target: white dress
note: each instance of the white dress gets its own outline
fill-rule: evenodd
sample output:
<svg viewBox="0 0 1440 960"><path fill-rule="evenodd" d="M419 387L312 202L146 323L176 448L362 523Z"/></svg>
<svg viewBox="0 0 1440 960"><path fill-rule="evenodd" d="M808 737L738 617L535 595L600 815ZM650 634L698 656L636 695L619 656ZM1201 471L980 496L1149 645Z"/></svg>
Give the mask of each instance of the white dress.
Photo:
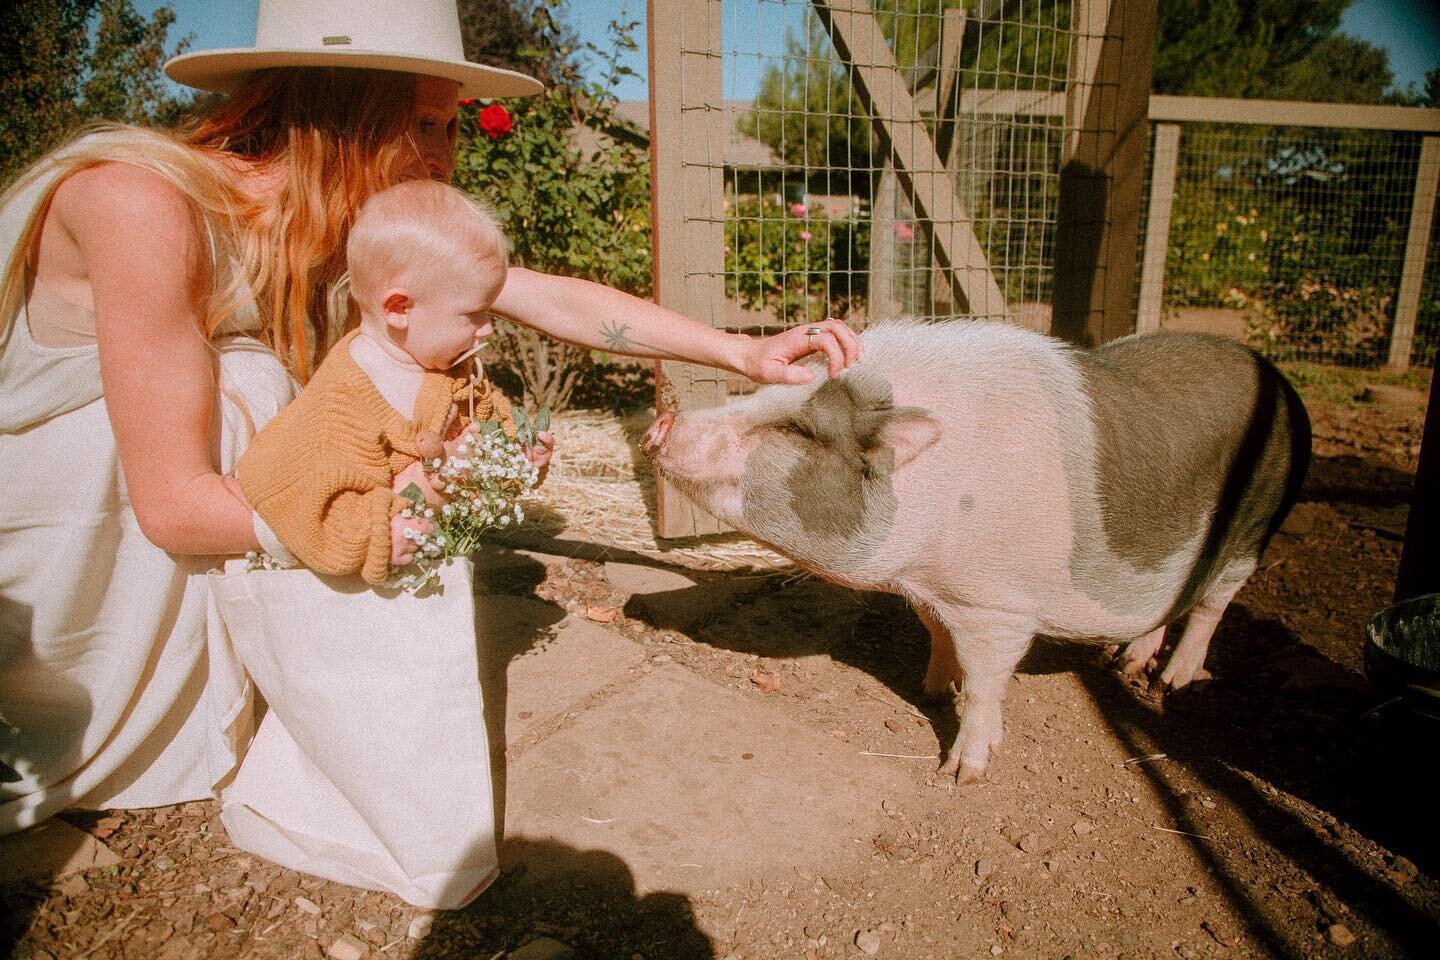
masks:
<svg viewBox="0 0 1440 960"><path fill-rule="evenodd" d="M206 572L217 565L217 558L172 556L149 542L140 530L129 502L100 381L96 346L53 348L34 342L23 307L0 331L0 763L0 834L22 829L66 808L144 807L211 797L236 760L225 747L226 727L244 707L245 672L224 648L208 642ZM216 343L222 389L211 437L214 466L228 472L251 433L294 396L296 385L271 351L242 333L256 324L253 309ZM51 175L10 200L0 212L0 262L8 261L26 221L57 185Z"/></svg>

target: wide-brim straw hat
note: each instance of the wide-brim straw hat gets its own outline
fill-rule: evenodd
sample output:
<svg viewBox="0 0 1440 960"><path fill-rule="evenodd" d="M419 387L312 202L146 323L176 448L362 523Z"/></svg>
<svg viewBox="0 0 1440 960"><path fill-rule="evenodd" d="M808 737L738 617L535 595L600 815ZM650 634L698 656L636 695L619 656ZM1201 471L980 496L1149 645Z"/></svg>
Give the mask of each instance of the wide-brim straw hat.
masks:
<svg viewBox="0 0 1440 960"><path fill-rule="evenodd" d="M206 91L232 93L253 71L282 67L347 67L396 71L459 81L459 98L493 98L532 95L544 89L538 81L518 72L471 63L464 58L456 0L260 0L254 47L195 51L172 58L164 66L164 73L176 82Z"/></svg>

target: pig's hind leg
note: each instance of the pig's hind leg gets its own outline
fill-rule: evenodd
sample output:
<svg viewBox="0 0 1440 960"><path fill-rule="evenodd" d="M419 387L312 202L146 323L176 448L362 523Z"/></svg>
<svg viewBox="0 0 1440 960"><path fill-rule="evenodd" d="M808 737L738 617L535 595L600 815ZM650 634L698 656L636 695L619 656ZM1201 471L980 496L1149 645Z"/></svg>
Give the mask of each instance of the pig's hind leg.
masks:
<svg viewBox="0 0 1440 960"><path fill-rule="evenodd" d="M983 779L992 754L997 753L1003 737L1002 709L1007 684L1034 635L1037 625L1033 619L1009 612L956 606L932 606L928 614L950 637L950 645L960 672L958 707L959 727L956 738L940 767L939 772L953 774L962 785ZM932 648L932 667L937 658Z"/></svg>
<svg viewBox="0 0 1440 960"><path fill-rule="evenodd" d="M1150 660L1158 655L1162 645L1166 629L1166 625L1161 625L1143 636L1133 639L1122 648L1116 648L1113 660L1125 676L1138 676L1145 671Z"/></svg>
<svg viewBox="0 0 1440 960"><path fill-rule="evenodd" d="M964 673L957 658L954 640L949 629L922 606L916 605L914 609L930 635L930 655L922 690L927 699L939 699L948 695L952 681L957 691L961 689L964 681Z"/></svg>
<svg viewBox="0 0 1440 960"><path fill-rule="evenodd" d="M1200 672L1207 654L1209 643L1228 605L1243 586L1247 578L1235 580L1219 580L1190 611L1182 636L1160 675L1161 685L1173 690L1183 688L1192 682Z"/></svg>

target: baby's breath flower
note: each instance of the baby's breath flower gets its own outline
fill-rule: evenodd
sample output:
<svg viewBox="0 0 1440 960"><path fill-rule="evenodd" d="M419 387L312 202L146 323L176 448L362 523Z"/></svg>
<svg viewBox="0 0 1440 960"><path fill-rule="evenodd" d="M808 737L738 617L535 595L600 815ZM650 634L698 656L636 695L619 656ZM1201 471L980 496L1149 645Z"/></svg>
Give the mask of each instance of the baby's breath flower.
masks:
<svg viewBox="0 0 1440 960"><path fill-rule="evenodd" d="M401 513L408 518L424 517L435 521L434 529L428 534L412 530L406 532L406 538L415 544L415 562L393 572L386 585L413 592L438 581L438 566L446 559L468 555L476 549L485 531L493 527L507 527L523 522L524 513L519 501L537 485L540 471L527 459L518 441L507 436L495 424L472 423L455 447L458 456L425 462L432 486L443 491L449 500L440 509L407 507Z"/></svg>

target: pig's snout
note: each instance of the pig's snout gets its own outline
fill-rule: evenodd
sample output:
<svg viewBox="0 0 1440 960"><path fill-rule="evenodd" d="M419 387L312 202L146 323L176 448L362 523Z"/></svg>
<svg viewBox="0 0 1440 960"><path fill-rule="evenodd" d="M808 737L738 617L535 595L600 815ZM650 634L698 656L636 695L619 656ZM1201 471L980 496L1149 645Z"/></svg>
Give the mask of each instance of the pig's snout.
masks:
<svg viewBox="0 0 1440 960"><path fill-rule="evenodd" d="M676 417L673 412L666 411L660 414L645 434L642 441L642 450L647 457L654 458L663 447Z"/></svg>

